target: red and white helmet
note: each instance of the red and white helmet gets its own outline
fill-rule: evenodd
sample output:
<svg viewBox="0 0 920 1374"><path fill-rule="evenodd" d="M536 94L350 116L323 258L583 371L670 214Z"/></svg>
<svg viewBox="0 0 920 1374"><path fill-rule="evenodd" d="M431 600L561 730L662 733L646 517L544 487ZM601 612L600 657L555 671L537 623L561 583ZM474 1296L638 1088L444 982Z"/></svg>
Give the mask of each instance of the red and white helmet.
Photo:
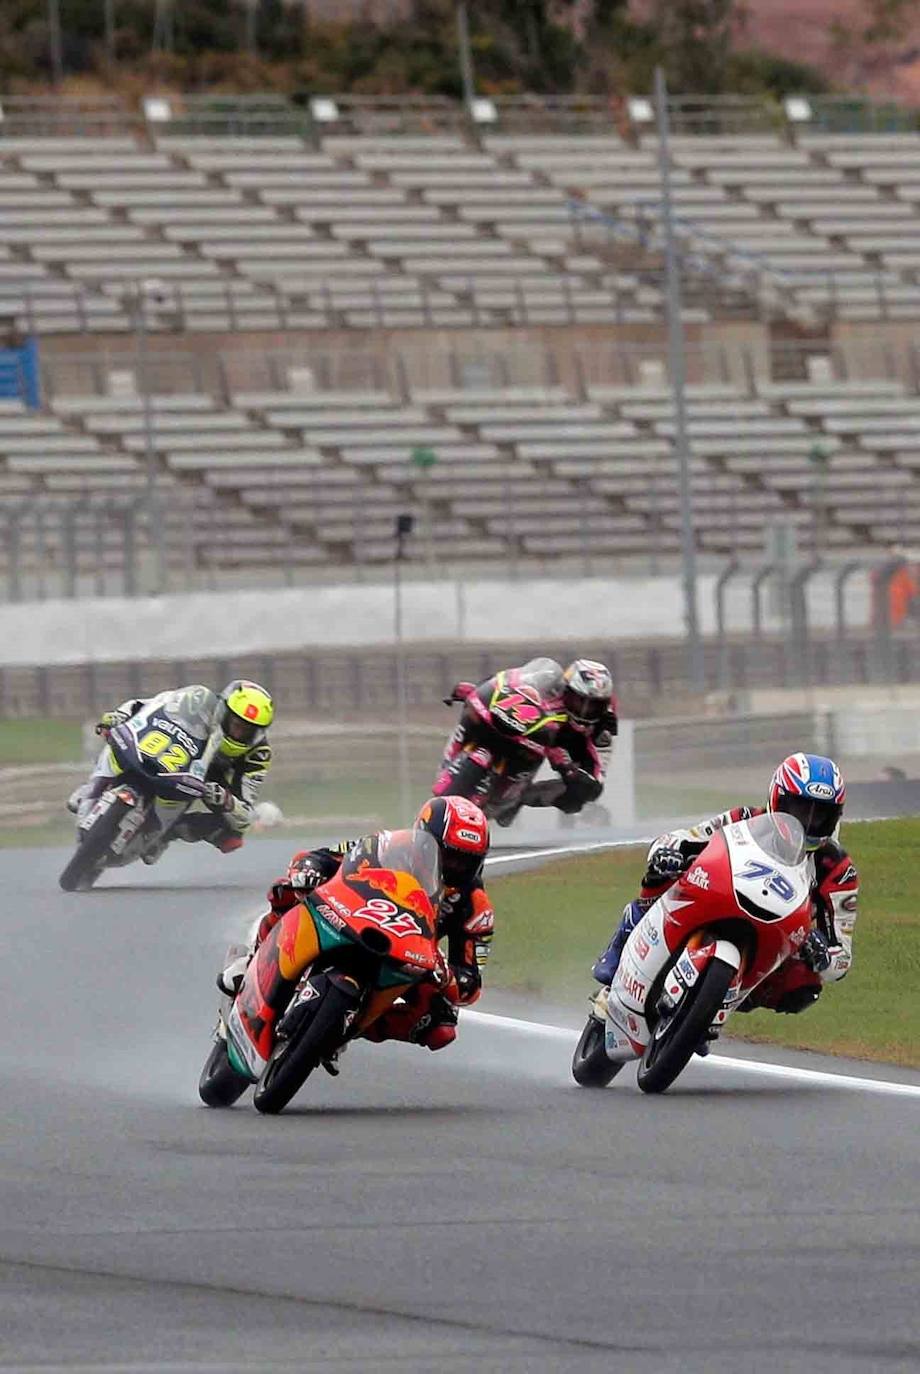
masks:
<svg viewBox="0 0 920 1374"><path fill-rule="evenodd" d="M805 832L807 849L814 850L831 837L840 821L846 797L845 783L838 767L831 758L799 752L788 756L777 768L771 781L768 800L768 811L791 814L799 820Z"/></svg>
<svg viewBox="0 0 920 1374"><path fill-rule="evenodd" d="M484 813L476 803L464 797L448 795L427 800L416 817L414 829L429 832L438 843L442 857L442 874L446 885L452 887L464 886L476 879L490 846L490 834L488 821Z"/></svg>
<svg viewBox="0 0 920 1374"><path fill-rule="evenodd" d="M608 669L603 663L586 659L578 659L569 664L564 673L563 707L573 723L586 727L596 724L611 709L614 695L612 678Z"/></svg>

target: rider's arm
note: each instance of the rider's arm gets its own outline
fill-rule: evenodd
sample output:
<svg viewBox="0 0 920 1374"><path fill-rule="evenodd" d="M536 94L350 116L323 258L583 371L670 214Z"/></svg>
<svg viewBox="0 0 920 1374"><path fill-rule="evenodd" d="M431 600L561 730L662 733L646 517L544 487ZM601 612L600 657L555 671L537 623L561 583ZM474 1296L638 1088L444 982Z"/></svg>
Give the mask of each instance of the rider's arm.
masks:
<svg viewBox="0 0 920 1374"><path fill-rule="evenodd" d="M820 971L821 982L839 981L849 971L852 961L852 936L858 912L859 879L857 871L849 856L838 843L832 842L822 847L816 855L815 923L827 941L830 960L828 968Z"/></svg>
<svg viewBox="0 0 920 1374"><path fill-rule="evenodd" d="M444 704L451 705L455 703L464 702L476 691L476 684L466 681L462 681L455 684L449 695L443 698Z"/></svg>
<svg viewBox="0 0 920 1374"><path fill-rule="evenodd" d="M471 1004L480 997L483 969L489 956L494 927L494 911L480 879L476 881L469 893L459 899L450 916L447 930L448 940L448 961L457 981L460 1003Z"/></svg>
<svg viewBox="0 0 920 1374"><path fill-rule="evenodd" d="M762 813L764 809L741 806L727 811L691 827L678 829L659 836L650 847L647 858L647 868L642 880L640 898L647 900L656 898L669 888L690 866L706 846L714 834L726 825L751 818Z"/></svg>
<svg viewBox="0 0 920 1374"><path fill-rule="evenodd" d="M240 766L235 769L228 788L232 804L227 807L226 818L231 828L239 832L245 831L252 823L262 786L271 764L272 753L270 744L263 741L250 750L243 759Z"/></svg>
<svg viewBox="0 0 920 1374"><path fill-rule="evenodd" d="M127 700L114 709L102 713L96 728L96 734L103 734L130 719L151 699L138 699L134 698Z"/></svg>

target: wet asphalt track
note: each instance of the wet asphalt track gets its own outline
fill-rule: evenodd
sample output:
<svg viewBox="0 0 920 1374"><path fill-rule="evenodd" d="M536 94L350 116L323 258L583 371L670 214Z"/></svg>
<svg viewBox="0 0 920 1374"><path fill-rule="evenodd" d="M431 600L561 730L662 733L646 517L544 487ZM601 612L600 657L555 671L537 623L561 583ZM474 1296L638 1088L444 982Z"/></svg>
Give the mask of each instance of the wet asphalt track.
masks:
<svg viewBox="0 0 920 1374"><path fill-rule="evenodd" d="M214 1113L197 1105L196 1085L216 1005L212 981L227 940L236 936L288 846L265 841L229 858L179 846L153 870L135 868L105 878L93 895L63 895L55 883L66 853L0 851L4 903L0 978L0 1369L44 1369L531 1371L915 1371L920 1357L917 1127L920 1097L873 1095L695 1065L665 1098L641 1097L630 1071L603 1093L579 1090L568 1077L568 1043L468 1020L456 1047L436 1056L410 1046L353 1046L336 1082L320 1073L283 1117L263 1120L247 1105ZM495 994L480 1006L579 1028L582 1009L511 1005ZM915 1084L920 1076L785 1055L785 1060Z"/></svg>

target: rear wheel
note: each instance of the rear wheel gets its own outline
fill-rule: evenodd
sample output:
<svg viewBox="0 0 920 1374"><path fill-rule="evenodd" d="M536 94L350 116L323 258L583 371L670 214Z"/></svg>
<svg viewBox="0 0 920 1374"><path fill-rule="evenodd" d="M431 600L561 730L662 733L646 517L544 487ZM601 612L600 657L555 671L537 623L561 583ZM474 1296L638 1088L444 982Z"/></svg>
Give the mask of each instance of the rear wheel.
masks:
<svg viewBox="0 0 920 1374"><path fill-rule="evenodd" d="M130 808L127 802L116 800L96 821L83 837L74 854L60 875L59 882L61 888L66 891L88 891L104 870L110 846L126 813Z"/></svg>
<svg viewBox="0 0 920 1374"><path fill-rule="evenodd" d="M344 1041L347 1029L347 1014L356 1007L358 1000L357 988L352 995L334 983L324 979L326 987L315 1011L300 1029L295 1028L290 1039L281 1035L255 1090L253 1101L256 1109L265 1114L276 1114L285 1107L300 1089L312 1072L325 1059L331 1057Z"/></svg>
<svg viewBox="0 0 920 1374"><path fill-rule="evenodd" d="M639 1088L646 1093L661 1092L668 1088L687 1065L704 1038L736 973L735 967L714 957L672 1016L658 1023L638 1068L637 1079Z"/></svg>
<svg viewBox="0 0 920 1374"><path fill-rule="evenodd" d="M574 1079L580 1086L598 1088L607 1086L623 1065L612 1062L608 1057L605 1048L605 1026L593 1013L589 1018L582 1032L574 1053L572 1063L572 1071Z"/></svg>
<svg viewBox="0 0 920 1374"><path fill-rule="evenodd" d="M236 1071L229 1062L226 1039L218 1035L202 1071L199 1082L199 1095L202 1102L210 1107L228 1107L234 1104L250 1084L250 1080Z"/></svg>

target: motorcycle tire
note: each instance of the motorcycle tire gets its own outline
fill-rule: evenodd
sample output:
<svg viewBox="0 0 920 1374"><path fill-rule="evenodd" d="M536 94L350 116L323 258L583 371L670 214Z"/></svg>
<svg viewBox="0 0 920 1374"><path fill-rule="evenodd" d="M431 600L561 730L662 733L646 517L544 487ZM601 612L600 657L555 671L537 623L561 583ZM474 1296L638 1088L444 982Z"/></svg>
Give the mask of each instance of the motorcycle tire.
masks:
<svg viewBox="0 0 920 1374"><path fill-rule="evenodd" d="M322 1061L332 1055L343 1044L347 1013L355 1008L356 999L330 981L315 1011L299 1033L295 1032L292 1038L279 1040L255 1089L253 1101L257 1110L264 1114L276 1114L283 1110Z"/></svg>
<svg viewBox="0 0 920 1374"><path fill-rule="evenodd" d="M59 877L59 885L65 891L88 891L105 869L109 847L116 834L121 821L129 809L128 803L118 800L98 819L87 833Z"/></svg>
<svg viewBox="0 0 920 1374"><path fill-rule="evenodd" d="M229 1107L235 1103L250 1084L250 1080L236 1071L229 1062L225 1037L218 1035L201 1073L198 1086L199 1096L204 1105L214 1108Z"/></svg>
<svg viewBox="0 0 920 1374"><path fill-rule="evenodd" d="M577 1043L572 1062L572 1073L575 1080L581 1087L602 1088L608 1085L623 1066L610 1060L605 1051L605 1025L594 1015L590 1015Z"/></svg>
<svg viewBox="0 0 920 1374"><path fill-rule="evenodd" d="M684 1069L703 1040L736 973L735 967L715 957L686 996L686 1000L668 1020L660 1035L653 1034L639 1065L637 1076L638 1087L645 1093L659 1093L667 1089Z"/></svg>

